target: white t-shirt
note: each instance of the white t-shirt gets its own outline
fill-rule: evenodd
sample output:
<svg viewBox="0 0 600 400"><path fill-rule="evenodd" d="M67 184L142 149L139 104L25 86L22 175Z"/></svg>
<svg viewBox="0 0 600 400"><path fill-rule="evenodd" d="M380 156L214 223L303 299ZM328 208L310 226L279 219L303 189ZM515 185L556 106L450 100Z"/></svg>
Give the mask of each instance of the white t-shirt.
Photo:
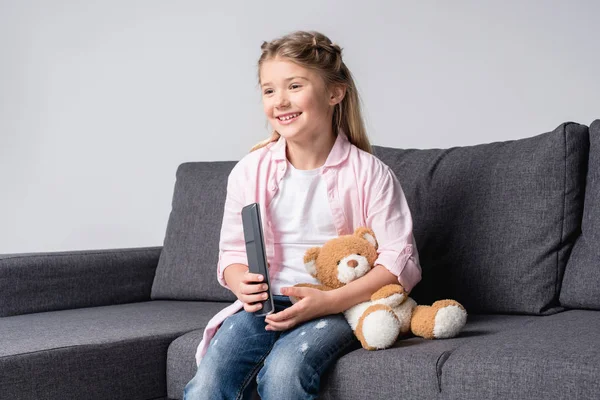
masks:
<svg viewBox="0 0 600 400"><path fill-rule="evenodd" d="M312 247L321 246L327 241L338 236L334 223L327 195L326 183L321 175L322 168L310 170L299 170L294 168L288 160L286 172L280 183L279 191L275 196L269 208L271 215L276 251L281 253L282 264L276 267L281 270L271 281L271 290L274 295L281 294L280 288L294 285L298 283L311 283L318 284L317 280L306 271L303 260L306 250Z"/></svg>

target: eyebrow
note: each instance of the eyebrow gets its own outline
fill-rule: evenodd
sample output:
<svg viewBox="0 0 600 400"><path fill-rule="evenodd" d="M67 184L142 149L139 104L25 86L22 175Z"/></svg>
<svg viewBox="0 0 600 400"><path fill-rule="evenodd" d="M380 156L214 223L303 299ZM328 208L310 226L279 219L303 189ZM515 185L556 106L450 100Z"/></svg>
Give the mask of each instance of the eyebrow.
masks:
<svg viewBox="0 0 600 400"><path fill-rule="evenodd" d="M300 79L309 80L305 77L301 76L292 76L294 77L290 77L284 80L285 82L296 79ZM261 87L264 86L273 84L270 82L266 82L261 85Z"/></svg>

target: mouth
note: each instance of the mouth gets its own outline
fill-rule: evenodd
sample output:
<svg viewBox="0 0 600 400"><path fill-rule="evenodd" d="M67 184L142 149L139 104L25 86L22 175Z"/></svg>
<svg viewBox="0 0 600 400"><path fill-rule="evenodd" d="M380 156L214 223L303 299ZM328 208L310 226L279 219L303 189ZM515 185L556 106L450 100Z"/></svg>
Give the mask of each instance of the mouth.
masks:
<svg viewBox="0 0 600 400"><path fill-rule="evenodd" d="M299 112L295 113L291 113L275 117L280 121L280 123L284 124L288 124L296 120L302 113L303 112Z"/></svg>

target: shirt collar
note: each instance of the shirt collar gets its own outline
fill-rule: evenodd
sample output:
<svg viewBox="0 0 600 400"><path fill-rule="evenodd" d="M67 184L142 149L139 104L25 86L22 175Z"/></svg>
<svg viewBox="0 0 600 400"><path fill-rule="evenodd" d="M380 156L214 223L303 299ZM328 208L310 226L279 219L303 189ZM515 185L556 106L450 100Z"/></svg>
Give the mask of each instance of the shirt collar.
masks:
<svg viewBox="0 0 600 400"><path fill-rule="evenodd" d="M330 167L338 165L344 161L348 156L351 146L352 146L343 130L339 129L335 142L325 162L324 167ZM280 161L286 160L286 139L282 136L269 147L273 155L273 160Z"/></svg>

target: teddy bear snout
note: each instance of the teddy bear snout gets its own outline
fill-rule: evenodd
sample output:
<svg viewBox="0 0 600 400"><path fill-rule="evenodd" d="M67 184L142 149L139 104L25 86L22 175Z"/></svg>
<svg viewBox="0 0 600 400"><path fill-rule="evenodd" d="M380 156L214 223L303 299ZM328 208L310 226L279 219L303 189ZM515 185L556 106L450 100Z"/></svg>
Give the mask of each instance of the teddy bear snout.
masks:
<svg viewBox="0 0 600 400"><path fill-rule="evenodd" d="M358 266L358 262L356 260L352 259L347 262L347 265L352 268L356 268Z"/></svg>

